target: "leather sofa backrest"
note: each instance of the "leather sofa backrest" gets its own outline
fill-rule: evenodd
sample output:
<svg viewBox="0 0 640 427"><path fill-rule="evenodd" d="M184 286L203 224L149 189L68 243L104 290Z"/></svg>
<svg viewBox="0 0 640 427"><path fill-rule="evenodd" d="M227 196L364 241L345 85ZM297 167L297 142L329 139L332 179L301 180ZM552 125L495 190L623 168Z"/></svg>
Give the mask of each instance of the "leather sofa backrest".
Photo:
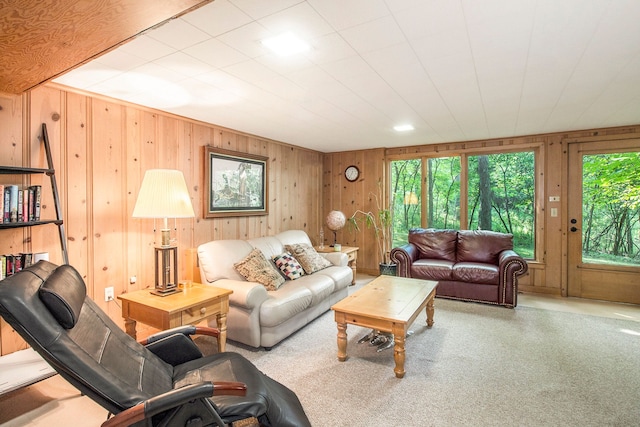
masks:
<svg viewBox="0 0 640 427"><path fill-rule="evenodd" d="M198 246L198 261L200 266L201 280L204 283L212 283L217 280L223 279L246 280L234 269L234 264L244 259L254 248L246 240L229 240L216 240L205 243Z"/></svg>
<svg viewBox="0 0 640 427"><path fill-rule="evenodd" d="M446 260L452 262L456 262L456 254L457 230L448 230L426 229L417 228L409 230L408 242L414 244L418 249L420 253L418 258Z"/></svg>
<svg viewBox="0 0 640 427"><path fill-rule="evenodd" d="M458 235L457 262L474 262L498 265L498 257L501 252L505 250L513 249L513 235L484 230L459 230Z"/></svg>

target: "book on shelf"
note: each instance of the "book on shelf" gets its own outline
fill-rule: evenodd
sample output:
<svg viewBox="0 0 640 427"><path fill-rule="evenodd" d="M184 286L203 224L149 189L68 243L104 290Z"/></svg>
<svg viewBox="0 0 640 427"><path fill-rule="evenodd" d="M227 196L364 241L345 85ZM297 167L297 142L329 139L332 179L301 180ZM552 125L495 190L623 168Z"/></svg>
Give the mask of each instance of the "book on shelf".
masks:
<svg viewBox="0 0 640 427"><path fill-rule="evenodd" d="M0 279L2 279L12 275L33 264L37 254L29 253L21 253L19 254L8 254L0 255Z"/></svg>
<svg viewBox="0 0 640 427"><path fill-rule="evenodd" d="M10 197L9 196L10 216L10 222L17 222L18 218L18 185L8 185Z"/></svg>
<svg viewBox="0 0 640 427"><path fill-rule="evenodd" d="M19 222L31 222L40 221L41 201L41 185L34 185L24 188L20 188L16 185L0 185L0 193L2 200L0 204L0 212L2 216L0 219L0 223Z"/></svg>
<svg viewBox="0 0 640 427"><path fill-rule="evenodd" d="M9 186L5 186L4 191L4 209L2 215L3 213L3 222L10 222L10 193Z"/></svg>
<svg viewBox="0 0 640 427"><path fill-rule="evenodd" d="M33 221L39 221L40 219L41 203L41 198L42 186L40 185L34 185L29 188L34 190L33 191L34 195L33 199L33 203L34 217Z"/></svg>

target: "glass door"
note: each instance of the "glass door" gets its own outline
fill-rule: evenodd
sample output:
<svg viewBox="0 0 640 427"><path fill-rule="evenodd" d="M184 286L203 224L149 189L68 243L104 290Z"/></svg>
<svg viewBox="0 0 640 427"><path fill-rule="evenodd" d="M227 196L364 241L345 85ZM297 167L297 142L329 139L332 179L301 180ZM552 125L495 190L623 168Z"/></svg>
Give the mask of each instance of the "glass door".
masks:
<svg viewBox="0 0 640 427"><path fill-rule="evenodd" d="M634 303L640 303L640 161L639 140L627 140L569 143L568 205L568 295L577 297Z"/></svg>

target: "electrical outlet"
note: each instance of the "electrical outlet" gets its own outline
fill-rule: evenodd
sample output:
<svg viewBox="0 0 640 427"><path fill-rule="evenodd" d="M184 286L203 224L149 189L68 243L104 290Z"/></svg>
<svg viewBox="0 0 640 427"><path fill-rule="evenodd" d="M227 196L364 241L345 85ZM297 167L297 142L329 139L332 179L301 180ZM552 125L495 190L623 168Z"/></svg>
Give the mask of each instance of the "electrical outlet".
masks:
<svg viewBox="0 0 640 427"><path fill-rule="evenodd" d="M105 288L105 301L109 301L114 300L114 287L109 287Z"/></svg>

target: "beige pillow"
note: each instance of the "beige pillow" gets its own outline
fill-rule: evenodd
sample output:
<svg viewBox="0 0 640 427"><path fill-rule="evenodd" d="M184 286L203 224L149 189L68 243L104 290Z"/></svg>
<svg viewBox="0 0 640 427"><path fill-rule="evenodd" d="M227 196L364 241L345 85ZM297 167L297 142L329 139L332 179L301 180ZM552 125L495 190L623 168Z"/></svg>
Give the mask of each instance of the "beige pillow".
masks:
<svg viewBox="0 0 640 427"><path fill-rule="evenodd" d="M310 274L328 267L332 266L332 263L322 256L317 253L313 247L307 244L294 244L290 245L285 245L286 250L289 251L302 266L306 274Z"/></svg>
<svg viewBox="0 0 640 427"><path fill-rule="evenodd" d="M285 280L272 263L266 259L262 252L258 249L253 249L248 256L241 261L234 264L234 267L246 280L263 284L268 291L275 291L283 284Z"/></svg>

